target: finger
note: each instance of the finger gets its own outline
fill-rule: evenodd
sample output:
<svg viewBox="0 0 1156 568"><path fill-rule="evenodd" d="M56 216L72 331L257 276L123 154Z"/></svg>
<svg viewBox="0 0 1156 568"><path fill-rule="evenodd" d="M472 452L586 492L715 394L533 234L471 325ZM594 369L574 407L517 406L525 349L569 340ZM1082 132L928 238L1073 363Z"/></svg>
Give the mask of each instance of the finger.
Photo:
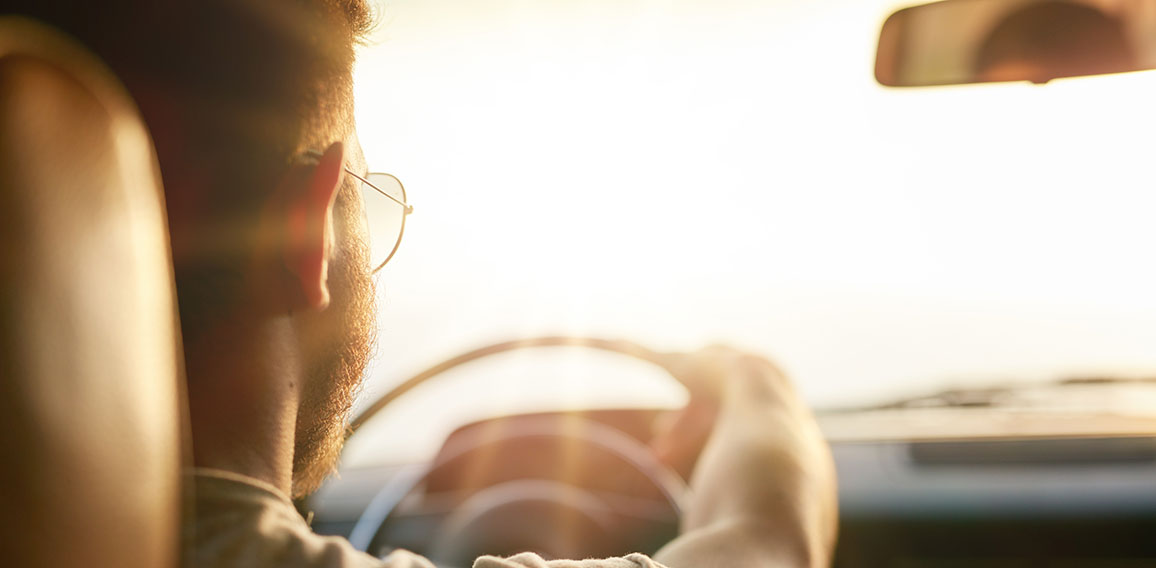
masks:
<svg viewBox="0 0 1156 568"><path fill-rule="evenodd" d="M719 345L712 345L692 353L680 354L672 358L667 370L678 380L691 391L692 397L720 398L725 388L727 378L734 372L736 364L742 353L732 348Z"/></svg>
<svg viewBox="0 0 1156 568"><path fill-rule="evenodd" d="M712 433L717 414L717 409L698 405L691 405L671 416L666 416L667 423L663 425L659 433L651 442L652 450L663 462L675 467L690 466Z"/></svg>

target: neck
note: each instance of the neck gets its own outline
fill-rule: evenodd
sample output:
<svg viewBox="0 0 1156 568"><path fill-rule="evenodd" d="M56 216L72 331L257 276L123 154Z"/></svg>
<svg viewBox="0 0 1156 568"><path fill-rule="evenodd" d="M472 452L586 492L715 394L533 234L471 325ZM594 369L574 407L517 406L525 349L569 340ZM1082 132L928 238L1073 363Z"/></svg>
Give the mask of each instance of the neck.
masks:
<svg viewBox="0 0 1156 568"><path fill-rule="evenodd" d="M292 336L292 328L287 318L267 319L238 317L205 331L197 341L186 345L187 376L193 444L194 464L198 467L215 468L253 477L277 487L287 495L291 492L295 430L300 397L298 364L289 347Z"/></svg>

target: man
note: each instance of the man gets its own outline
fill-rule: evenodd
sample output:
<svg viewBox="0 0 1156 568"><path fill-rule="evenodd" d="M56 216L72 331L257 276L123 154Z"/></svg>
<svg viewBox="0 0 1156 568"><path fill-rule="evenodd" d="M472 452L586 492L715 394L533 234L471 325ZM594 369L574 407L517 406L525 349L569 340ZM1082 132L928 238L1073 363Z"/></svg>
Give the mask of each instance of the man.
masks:
<svg viewBox="0 0 1156 568"><path fill-rule="evenodd" d="M368 358L376 326L359 180L366 167L352 121L352 68L355 45L370 27L369 9L359 0L206 0L168 5L146 0L99 2L27 2L9 9L43 19L78 37L110 65L136 100L155 140L166 192L185 353L195 469L188 474L197 499L186 531L186 564L197 566L428 566L428 561L401 551L382 561L356 551L343 539L313 535L289 499L308 494L333 470L345 432L345 419ZM655 443L656 453L671 462L701 453L682 535L657 554L656 560L673 568L700 566L822 566L829 563L835 535L834 475L829 453L810 415L781 374L766 360L724 348L711 348L685 358L677 374L693 389L695 401ZM633 555L617 559L548 563L552 566L655 566L651 558ZM531 554L508 559L481 558L479 567L548 565Z"/></svg>

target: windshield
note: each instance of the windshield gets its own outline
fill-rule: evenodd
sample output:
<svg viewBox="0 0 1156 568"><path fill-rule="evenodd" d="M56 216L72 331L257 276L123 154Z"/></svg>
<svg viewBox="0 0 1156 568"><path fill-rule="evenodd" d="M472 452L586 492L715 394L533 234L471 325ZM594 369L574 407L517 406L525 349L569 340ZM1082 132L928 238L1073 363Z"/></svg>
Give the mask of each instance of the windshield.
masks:
<svg viewBox="0 0 1156 568"><path fill-rule="evenodd" d="M881 87L871 78L880 23L901 4L868 0L628 2L590 1L393 0L385 6L375 44L363 50L356 75L359 133L371 165L403 178L415 207L401 250L381 276L380 344L364 399L457 352L515 337L564 333L630 339L660 350L693 349L710 342L729 342L772 356L790 373L809 402L821 408L875 403L938 389L1086 375L1140 375L1156 371L1156 273L1150 258L1156 239L1152 210L1156 74L1148 72L1050 82L900 90ZM650 396L674 405L680 396L669 389L618 388L597 373L560 390L566 396L610 390L636 404ZM497 363L451 391L475 404L494 388L481 377L502 375Z"/></svg>

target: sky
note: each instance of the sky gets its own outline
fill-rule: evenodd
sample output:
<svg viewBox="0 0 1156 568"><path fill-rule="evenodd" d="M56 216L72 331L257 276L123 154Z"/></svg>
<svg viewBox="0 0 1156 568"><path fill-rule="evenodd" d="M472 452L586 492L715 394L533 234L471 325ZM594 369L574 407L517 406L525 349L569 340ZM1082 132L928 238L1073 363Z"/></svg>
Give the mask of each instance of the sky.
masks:
<svg viewBox="0 0 1156 568"><path fill-rule="evenodd" d="M663 350L692 350L709 343L729 343L773 357L791 375L808 401L820 408L861 404L953 386L1103 373L1156 374L1156 225L1152 224L1156 77L1152 72L1052 82L902 90L879 87L871 77L878 29L897 4L875 0L741 1L565 0L393 0L384 4L372 44L361 51L355 79L359 133L370 167L399 176L414 206L400 251L380 275L380 342L362 402L431 364L466 350L515 337L565 333L629 339ZM634 363L566 353L517 355L463 369L398 416L470 415L555 405L679 404L683 395L657 372Z"/></svg>

